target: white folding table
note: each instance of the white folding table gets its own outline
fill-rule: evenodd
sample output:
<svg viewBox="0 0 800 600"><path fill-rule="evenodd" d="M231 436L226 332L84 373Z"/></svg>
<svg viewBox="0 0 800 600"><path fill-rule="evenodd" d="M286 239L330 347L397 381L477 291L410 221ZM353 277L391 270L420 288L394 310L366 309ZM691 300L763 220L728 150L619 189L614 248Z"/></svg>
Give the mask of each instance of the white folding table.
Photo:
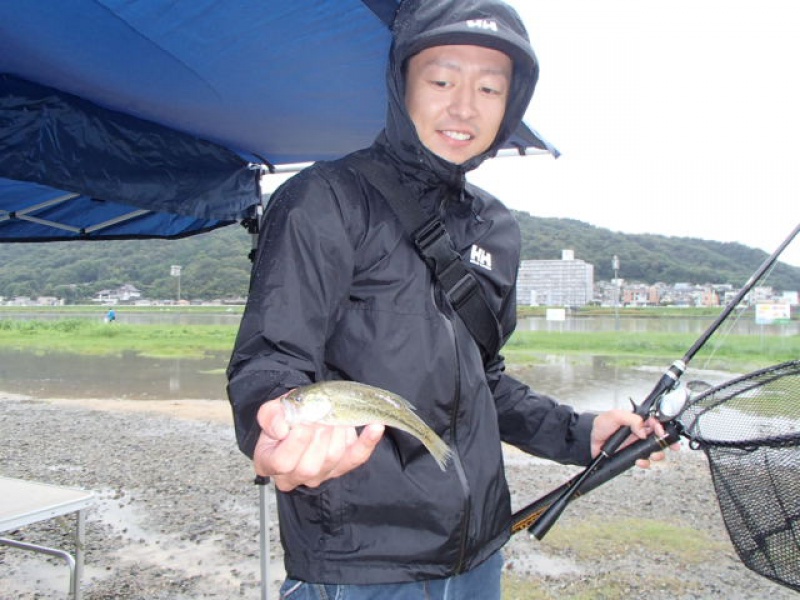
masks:
<svg viewBox="0 0 800 600"><path fill-rule="evenodd" d="M73 600L81 600L81 582L84 560L85 528L86 510L94 504L94 494L89 491L73 488L28 481L0 476L0 533L11 531L21 527L71 513L77 513L76 524L74 557L69 551L41 546L8 538L0 537L0 544L59 557L65 560L70 570L70 590Z"/></svg>

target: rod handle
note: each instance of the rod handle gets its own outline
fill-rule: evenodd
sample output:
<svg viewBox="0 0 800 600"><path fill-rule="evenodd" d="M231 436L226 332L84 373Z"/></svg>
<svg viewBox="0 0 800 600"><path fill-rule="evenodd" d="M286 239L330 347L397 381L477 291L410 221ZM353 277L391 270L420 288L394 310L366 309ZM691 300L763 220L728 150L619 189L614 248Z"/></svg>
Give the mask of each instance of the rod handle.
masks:
<svg viewBox="0 0 800 600"><path fill-rule="evenodd" d="M644 440L640 440L620 450L612 456L589 476L579 486L569 497L574 500L587 493L633 467L637 460L648 457L653 453L666 448L680 439L680 427L674 422L669 422L664 425L666 434L662 437L652 435ZM535 536L534 526L538 523L542 516L555 501L564 496L564 492L576 485L582 474L579 474L566 483L519 510L512 515L511 526L512 535L526 529Z"/></svg>

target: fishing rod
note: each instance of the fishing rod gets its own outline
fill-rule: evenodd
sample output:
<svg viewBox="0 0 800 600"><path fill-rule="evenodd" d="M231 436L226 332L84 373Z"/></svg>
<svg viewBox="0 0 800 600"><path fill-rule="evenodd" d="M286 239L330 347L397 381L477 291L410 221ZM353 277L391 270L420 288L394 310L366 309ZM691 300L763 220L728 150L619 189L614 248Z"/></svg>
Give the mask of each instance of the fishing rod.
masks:
<svg viewBox="0 0 800 600"><path fill-rule="evenodd" d="M543 498L523 508L512 517L512 533L526 528L540 541L552 527L572 500L623 471L623 458L613 462L616 472L606 471L603 467L613 460L616 452L631 433L630 427L619 428L605 443L599 453L585 469L566 484L544 497L552 499L545 505ZM799 223L790 234L753 274L732 300L726 306L720 314L690 348L681 359L676 361L668 368L642 403L635 407L633 412L644 419L654 415L662 398L666 394L676 388L688 364L691 360L764 275L775 263L780 255L800 231ZM643 458L648 455L632 457L635 453L631 452L625 454L625 460L629 461L628 467L632 466L637 458ZM643 450L646 446L641 444L638 449ZM523 516L526 524L522 527ZM661 447L657 445L651 452Z"/></svg>
<svg viewBox="0 0 800 600"><path fill-rule="evenodd" d="M676 423L670 422L665 425L665 434L661 436L652 435L645 439L636 442L622 449L617 452L581 482L579 482L580 474L535 501L514 513L511 520L511 534L517 533L530 527L539 520L544 512L568 489L575 487L572 498L577 499L608 481L633 467L637 460L646 458L654 452L665 449L679 440L682 428Z"/></svg>

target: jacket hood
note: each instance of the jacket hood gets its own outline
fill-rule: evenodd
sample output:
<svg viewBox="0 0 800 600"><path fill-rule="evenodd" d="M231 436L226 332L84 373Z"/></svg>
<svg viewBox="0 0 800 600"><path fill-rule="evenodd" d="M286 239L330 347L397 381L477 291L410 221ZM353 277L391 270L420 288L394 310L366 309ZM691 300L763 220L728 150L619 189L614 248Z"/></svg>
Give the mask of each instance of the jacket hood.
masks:
<svg viewBox="0 0 800 600"><path fill-rule="evenodd" d="M485 159L493 155L514 132L521 121L532 97L538 77L539 67L524 24L514 9L500 0L404 0L399 7L393 26L394 39L390 55L387 76L388 98L389 104L385 134L391 151L404 163L415 167L426 166L445 181L463 180L464 174L480 165ZM430 152L420 141L405 106L405 65L411 56L427 48L441 45L476 45L502 51L512 59L514 68L508 103L504 118L495 141L487 151L461 165L454 165Z"/></svg>

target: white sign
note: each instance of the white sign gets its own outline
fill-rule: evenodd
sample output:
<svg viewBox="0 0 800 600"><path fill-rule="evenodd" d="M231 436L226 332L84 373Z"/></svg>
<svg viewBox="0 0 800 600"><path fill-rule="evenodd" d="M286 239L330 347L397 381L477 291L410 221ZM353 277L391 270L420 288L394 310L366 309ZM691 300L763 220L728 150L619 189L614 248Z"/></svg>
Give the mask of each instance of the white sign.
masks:
<svg viewBox="0 0 800 600"><path fill-rule="evenodd" d="M182 267L179 265L172 265L171 268L170 275L174 277L178 277L181 275L181 271Z"/></svg>
<svg viewBox="0 0 800 600"><path fill-rule="evenodd" d="M548 308L546 311L546 321L566 321L566 309L562 308Z"/></svg>
<svg viewBox="0 0 800 600"><path fill-rule="evenodd" d="M757 324L770 324L785 321L789 321L791 316L790 311L790 305L787 303L776 303L772 304L756 304L755 320Z"/></svg>

